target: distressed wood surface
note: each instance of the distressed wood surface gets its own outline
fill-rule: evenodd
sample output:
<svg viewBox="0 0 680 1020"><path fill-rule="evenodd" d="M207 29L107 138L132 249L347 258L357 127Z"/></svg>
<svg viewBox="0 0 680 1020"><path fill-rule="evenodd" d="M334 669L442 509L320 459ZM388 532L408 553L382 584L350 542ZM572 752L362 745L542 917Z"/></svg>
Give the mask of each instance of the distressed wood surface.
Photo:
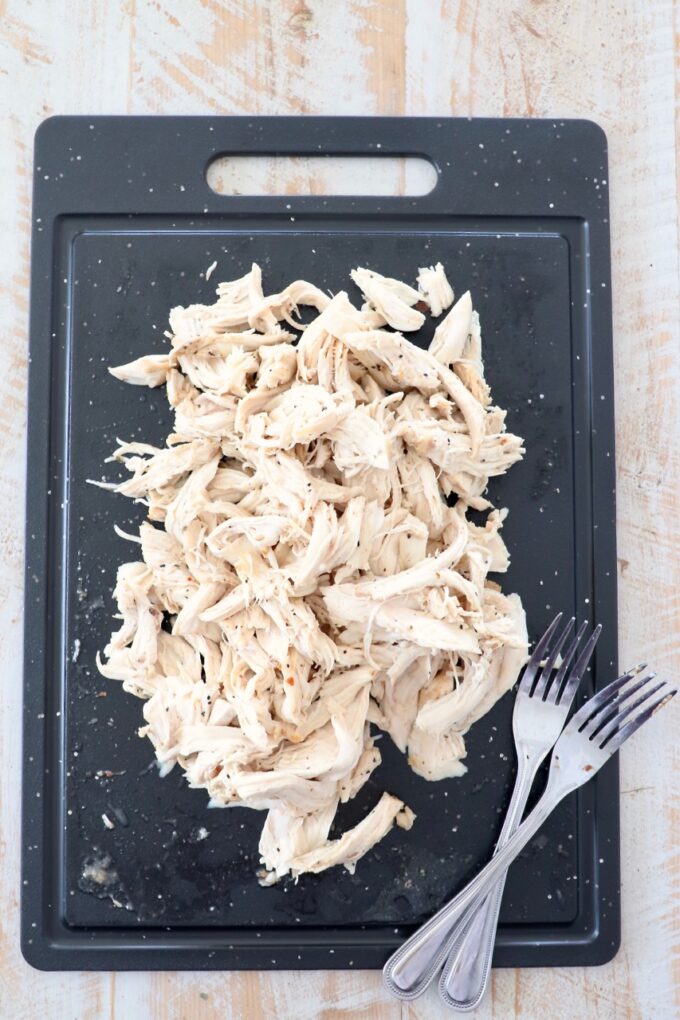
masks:
<svg viewBox="0 0 680 1020"><path fill-rule="evenodd" d="M0 3L0 110L4 130L0 156L0 302L1 314L0 445L0 660L3 664L0 739L0 1012L3 1020L31 1018L148 1018L164 1020L361 1018L427 1020L445 1015L434 994L404 1006L388 999L375 972L230 974L39 974L25 965L18 948L22 555L30 199L32 136L37 124L50 113L240 113L582 116L597 120L609 135L613 246L621 661L648 660L668 675L680 674L680 387L677 146L680 128L680 8L670 0L571 0L497 0L170 0L6 0ZM479 1017L564 1020L576 1018L666 1020L680 1015L680 819L678 715L672 711L661 714L647 733L622 755L623 947L614 962L602 968L497 972Z"/></svg>

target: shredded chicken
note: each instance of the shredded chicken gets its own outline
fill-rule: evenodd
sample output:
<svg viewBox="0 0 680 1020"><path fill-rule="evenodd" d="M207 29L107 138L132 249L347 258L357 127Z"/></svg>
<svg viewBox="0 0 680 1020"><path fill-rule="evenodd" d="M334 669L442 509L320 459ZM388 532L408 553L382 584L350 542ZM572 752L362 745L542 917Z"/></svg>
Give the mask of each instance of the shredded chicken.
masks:
<svg viewBox="0 0 680 1020"><path fill-rule="evenodd" d="M388 733L418 774L432 780L464 773L465 732L516 680L528 643L520 598L503 595L488 573L507 570L508 554L499 533L506 511L494 511L485 494L489 477L503 473L524 454L521 440L505 431L505 413L492 405L482 366L479 322L466 292L439 323L428 351L398 332L419 330L425 317L415 306L424 300L435 317L452 304L454 295L441 264L418 271L418 289L360 267L351 273L366 302L359 310L342 291L331 298L308 282L297 280L278 294L265 296L258 265L239 280L218 284L216 304L174 308L170 314L170 349L110 370L116 378L137 385L166 386L175 426L164 447L122 441L113 455L130 473L121 483L100 483L145 505L148 514L137 535L118 534L140 545L140 559L120 566L115 593L120 622L98 667L144 700L142 735L151 739L163 775L179 763L192 787L206 788L213 806L240 805L268 811L260 842L264 884L341 864L348 869L395 825L410 829L416 815L388 792L361 822L335 840L328 835L339 804L354 797L381 761L371 725ZM307 326L296 317L300 304L317 310ZM484 525L468 520L468 509L488 511Z"/></svg>
<svg viewBox="0 0 680 1020"><path fill-rule="evenodd" d="M433 267L420 268L418 275L418 288L425 302L429 305L432 316L437 317L452 304L454 297L454 292L445 274L443 265L438 263Z"/></svg>

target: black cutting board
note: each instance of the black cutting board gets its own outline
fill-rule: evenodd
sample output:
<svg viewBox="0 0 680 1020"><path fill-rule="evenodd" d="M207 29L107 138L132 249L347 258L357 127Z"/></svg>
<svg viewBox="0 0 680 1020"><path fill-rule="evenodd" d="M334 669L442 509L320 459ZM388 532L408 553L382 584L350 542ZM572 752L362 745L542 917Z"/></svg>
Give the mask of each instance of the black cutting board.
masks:
<svg viewBox="0 0 680 1020"><path fill-rule="evenodd" d="M511 508L504 532L513 560L503 588L521 593L534 638L558 609L606 625L586 687L601 685L616 671L613 405L606 141L600 129L586 121L330 118L54 118L43 123L36 136L31 314L24 744L23 951L41 969L380 967L399 942L475 873L491 853L514 773L510 694L469 733L466 777L431 785L413 774L387 736L380 741L384 764L341 816L341 825L353 824L389 789L411 805L419 817L410 833L397 828L361 861L353 877L340 868L263 890L257 883L257 838L265 815L242 809L208 810L205 792L189 790L177 770L162 780L152 765L151 746L136 736L143 704L97 674L95 658L111 632L115 567L135 552L113 533L113 523L134 531L144 508L86 484L87 478L115 477L116 467L103 465L118 437L162 442L170 427L164 392L127 387L108 376L107 365L164 349L168 310L174 304L213 300L216 280L237 277L258 260L270 292L301 276L333 290L349 287L349 269L360 264L412 281L419 266L442 260L458 294L469 288L481 316L487 377L512 429L526 438L527 457L490 487L493 502ZM494 963L513 966L595 964L611 958L619 941L618 780L616 761L562 805L509 871ZM433 162L440 177L431 194L415 198L216 196L205 183L205 167L219 153L421 154ZM210 283L203 274L214 259L219 265Z"/></svg>

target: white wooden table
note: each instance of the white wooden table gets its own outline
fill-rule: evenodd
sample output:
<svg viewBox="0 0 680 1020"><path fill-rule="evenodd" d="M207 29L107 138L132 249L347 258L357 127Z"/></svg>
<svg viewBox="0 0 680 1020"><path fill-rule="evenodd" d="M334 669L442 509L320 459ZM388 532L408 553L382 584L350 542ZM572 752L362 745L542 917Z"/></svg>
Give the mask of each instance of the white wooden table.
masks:
<svg viewBox="0 0 680 1020"><path fill-rule="evenodd" d="M21 648L25 411L32 134L49 113L125 113L398 114L587 117L598 121L609 134L613 245L621 662L647 659L670 676L680 674L680 279L678 269L678 143L680 128L680 8L668 0L533 0L277 0L5 0L0 15L0 108L4 136L0 151L0 426L0 615L1 708L0 757L0 1018L113 1018L162 1020L292 1018L436 1018L444 1014L434 994L404 1007L386 998L376 972L224 973L41 974L28 968L18 950ZM563 1020L637 1018L664 1020L680 1016L680 754L677 711L666 711L622 757L623 946L615 961L601 969L498 971L480 1017Z"/></svg>

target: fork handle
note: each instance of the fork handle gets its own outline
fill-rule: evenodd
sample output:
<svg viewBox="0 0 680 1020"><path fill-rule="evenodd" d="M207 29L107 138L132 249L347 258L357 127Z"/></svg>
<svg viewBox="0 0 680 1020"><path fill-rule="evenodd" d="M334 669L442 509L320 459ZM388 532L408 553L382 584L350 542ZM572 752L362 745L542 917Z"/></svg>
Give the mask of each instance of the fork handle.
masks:
<svg viewBox="0 0 680 1020"><path fill-rule="evenodd" d="M476 1009L484 995L489 977L499 915L506 878L505 873L497 881L486 897L473 903L457 925L449 942L450 948L439 983L439 995L449 1007L459 1012L467 1012Z"/></svg>
<svg viewBox="0 0 680 1020"><path fill-rule="evenodd" d="M465 913L452 932L448 957L439 985L442 998L451 1008L464 1012L474 1009L482 999L488 982L501 903L506 877L504 872L486 896L477 900ZM506 843L521 821L537 770L547 754L547 750L532 755L523 748L518 759L517 775L511 799L494 853L498 852Z"/></svg>
<svg viewBox="0 0 680 1020"><path fill-rule="evenodd" d="M461 914L453 915L448 924L434 925L433 923L447 908L445 907L417 931L394 955L388 962L384 971L385 979L392 991L397 994L396 989L390 986L390 978L394 977L397 982L403 982L405 976L399 968L396 978L391 968L402 966L408 973L411 984L408 998L413 998L422 993L432 981L440 967L469 925L474 911L482 907L482 897ZM517 775L513 792L495 852L505 843L520 821L536 771L542 759L534 761L522 754L518 759ZM408 960L401 961L401 954L408 955ZM413 950L409 955L409 946Z"/></svg>
<svg viewBox="0 0 680 1020"><path fill-rule="evenodd" d="M532 811L505 844L469 884L398 949L388 961L383 972L384 981L389 991L399 999L412 999L421 994L441 965L451 946L451 935L453 927L461 918L469 906L481 896L486 894L544 822L557 804L574 786L567 786L560 781L551 771L545 792Z"/></svg>

